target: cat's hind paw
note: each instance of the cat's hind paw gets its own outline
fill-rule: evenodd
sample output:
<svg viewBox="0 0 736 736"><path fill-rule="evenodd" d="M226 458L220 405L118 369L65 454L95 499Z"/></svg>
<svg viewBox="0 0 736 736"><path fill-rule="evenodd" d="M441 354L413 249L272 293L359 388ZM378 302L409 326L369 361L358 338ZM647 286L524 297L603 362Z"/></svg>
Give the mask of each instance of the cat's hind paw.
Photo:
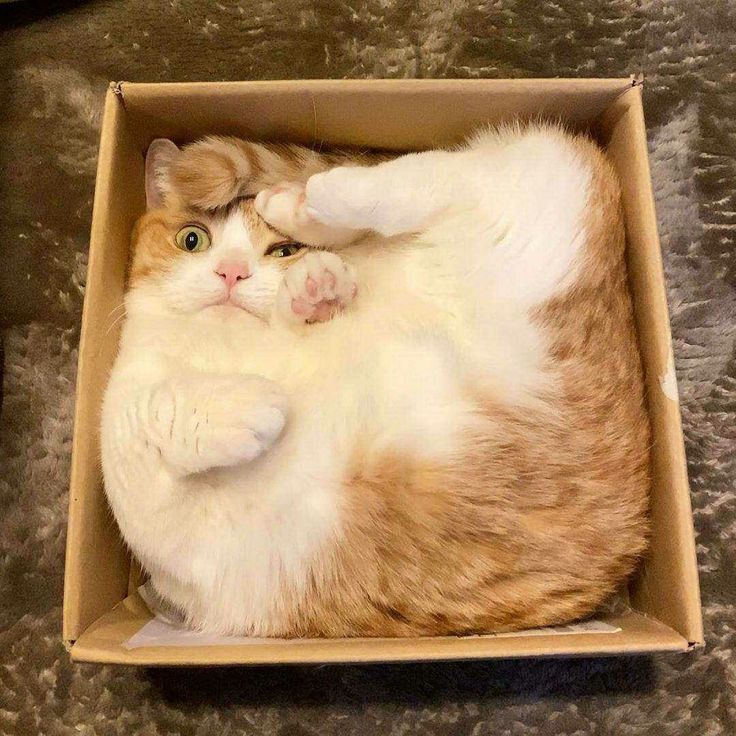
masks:
<svg viewBox="0 0 736 736"><path fill-rule="evenodd" d="M305 187L306 198L304 206L308 214L316 221L335 227L366 229L374 227L374 214L380 200L380 192L377 188L381 181L375 177L375 169L371 167L340 166L311 176Z"/></svg>
<svg viewBox="0 0 736 736"><path fill-rule="evenodd" d="M259 192L254 201L255 209L263 219L277 229L285 233L290 234L300 229L312 227L315 223L304 204L306 197L304 184L296 182L284 182Z"/></svg>

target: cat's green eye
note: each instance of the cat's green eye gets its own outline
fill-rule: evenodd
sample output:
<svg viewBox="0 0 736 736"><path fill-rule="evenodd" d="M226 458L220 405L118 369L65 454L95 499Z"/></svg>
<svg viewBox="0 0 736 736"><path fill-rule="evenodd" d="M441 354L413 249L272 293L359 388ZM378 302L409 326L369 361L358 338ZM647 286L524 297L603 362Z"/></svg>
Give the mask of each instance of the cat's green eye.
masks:
<svg viewBox="0 0 736 736"><path fill-rule="evenodd" d="M175 238L177 247L188 252L199 252L207 250L211 246L210 236L206 229L198 225L187 225L178 231Z"/></svg>
<svg viewBox="0 0 736 736"><path fill-rule="evenodd" d="M272 245L266 252L266 255L276 258L285 258L293 256L300 251L303 247L301 244L293 242L283 242Z"/></svg>

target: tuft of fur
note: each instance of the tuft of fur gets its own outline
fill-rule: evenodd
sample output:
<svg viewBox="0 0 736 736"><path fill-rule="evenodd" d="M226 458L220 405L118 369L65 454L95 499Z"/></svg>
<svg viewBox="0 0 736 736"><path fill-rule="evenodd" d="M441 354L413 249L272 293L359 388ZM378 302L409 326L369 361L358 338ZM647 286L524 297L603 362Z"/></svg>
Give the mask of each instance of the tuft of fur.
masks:
<svg viewBox="0 0 736 736"><path fill-rule="evenodd" d="M320 153L299 145L254 143L231 137L210 136L190 144L170 168L167 186L169 196L176 197L179 204L192 206L202 210L214 210L227 205L238 197L255 195L263 189L281 182L306 182L311 175L324 171L332 166L348 163L357 164L379 160L377 156L346 152Z"/></svg>
<svg viewBox="0 0 736 736"><path fill-rule="evenodd" d="M625 580L646 548L649 432L626 276L620 195L613 170L594 143L547 124L503 128L477 136L464 149L411 154L390 160L210 137L187 147L168 164L163 209L153 209L135 228L126 325L103 408L102 443L106 490L121 530L161 596L180 610L190 626L206 630L268 636L406 636L487 632L556 624L588 615ZM208 252L187 253L173 246L176 230L193 221L208 229L213 243ZM271 246L286 239L339 250L339 255L306 248L282 262L269 256ZM227 295L217 272L236 259L248 276ZM254 201L237 198L267 190Z"/></svg>

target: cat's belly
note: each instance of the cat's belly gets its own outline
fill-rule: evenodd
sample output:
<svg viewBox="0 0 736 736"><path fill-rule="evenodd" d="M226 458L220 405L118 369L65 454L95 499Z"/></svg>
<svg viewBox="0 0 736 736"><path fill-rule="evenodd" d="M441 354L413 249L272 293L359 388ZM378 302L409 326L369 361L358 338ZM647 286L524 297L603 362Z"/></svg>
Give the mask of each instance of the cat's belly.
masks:
<svg viewBox="0 0 736 736"><path fill-rule="evenodd" d="M309 377L291 384L292 411L283 435L261 459L234 468L217 470L181 481L181 492L190 504L177 533L186 543L151 577L160 594L187 611L193 624L211 629L266 632L280 628L285 590L293 598L304 594L315 559L342 537L344 488L367 455L379 461L383 454L444 461L457 450L463 428L474 420L474 408L463 395L461 379L445 342L423 338L419 340L385 339L381 351L343 353L343 358ZM242 360L241 370L252 373L260 361Z"/></svg>
<svg viewBox="0 0 736 736"><path fill-rule="evenodd" d="M291 412L283 435L265 455L253 462L179 481L189 506L178 521L177 536L185 542L152 569L154 583L161 594L188 612L192 624L213 630L260 632L278 631L282 621L285 590L294 599L305 593L314 561L340 539L344 525L342 497L358 462L370 455L380 462L382 454L444 463L460 450L464 432L477 421L477 395L472 389L473 374L485 371L509 346L489 332L476 342L477 351L471 351L444 325L410 334L346 318L316 328L312 336L272 333L255 336L235 329L213 336L191 332L189 347L171 360L204 372L257 374L275 381L289 394Z"/></svg>

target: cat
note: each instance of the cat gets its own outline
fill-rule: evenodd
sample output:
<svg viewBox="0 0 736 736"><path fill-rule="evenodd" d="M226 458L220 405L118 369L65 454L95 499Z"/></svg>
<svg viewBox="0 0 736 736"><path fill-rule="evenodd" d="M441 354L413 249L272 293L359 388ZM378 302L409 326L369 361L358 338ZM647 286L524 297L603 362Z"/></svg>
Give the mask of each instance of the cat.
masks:
<svg viewBox="0 0 736 736"><path fill-rule="evenodd" d="M622 207L615 172L594 141L541 122L483 131L457 149L378 157L209 137L180 148L164 138L152 142L146 157L147 210L134 228L125 322L102 410L101 447L106 493L125 541L148 573L156 594L180 613L186 626L208 632L279 637L419 636L495 632L558 624L587 616L626 581L646 549L648 533L649 429L625 266Z"/></svg>

